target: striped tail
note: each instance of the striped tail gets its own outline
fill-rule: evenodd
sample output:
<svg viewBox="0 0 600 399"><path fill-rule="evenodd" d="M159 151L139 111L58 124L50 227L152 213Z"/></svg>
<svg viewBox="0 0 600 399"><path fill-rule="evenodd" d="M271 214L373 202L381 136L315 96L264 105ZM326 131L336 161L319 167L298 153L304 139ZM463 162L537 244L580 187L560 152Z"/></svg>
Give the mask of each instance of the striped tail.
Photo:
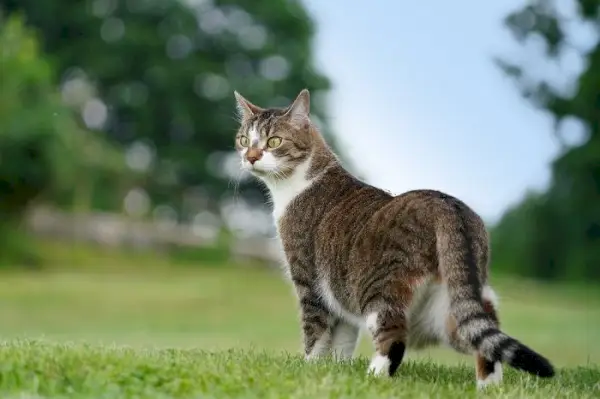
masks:
<svg viewBox="0 0 600 399"><path fill-rule="evenodd" d="M494 315L486 312L482 298L482 291L475 250L482 248L474 246L482 243L481 238L476 237L477 231L471 231L469 227L474 228L472 223L467 224L459 212L453 216L452 223L445 223L439 227L437 235L437 249L441 274L448 287L451 312L457 322L457 328L456 332L459 339L490 362L503 362L513 367L540 377L552 377L555 373L552 364L544 357L515 339L502 332Z"/></svg>

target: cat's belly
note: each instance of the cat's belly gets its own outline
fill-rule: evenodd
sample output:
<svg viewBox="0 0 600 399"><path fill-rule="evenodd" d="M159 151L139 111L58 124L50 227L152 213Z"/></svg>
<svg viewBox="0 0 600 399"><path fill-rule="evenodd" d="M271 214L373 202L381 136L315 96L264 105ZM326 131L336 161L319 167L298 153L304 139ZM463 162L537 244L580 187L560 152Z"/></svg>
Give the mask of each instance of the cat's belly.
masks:
<svg viewBox="0 0 600 399"><path fill-rule="evenodd" d="M440 343L447 343L447 334L448 318L450 314L450 304L447 286L433 281L428 281L416 288L413 293L413 298L407 312L408 338L407 346L416 349L423 348Z"/></svg>
<svg viewBox="0 0 600 399"><path fill-rule="evenodd" d="M328 281L325 279L321 279L319 283L319 294L327 307L332 314L339 317L348 323L360 328L365 327L365 319L362 315L351 312L343 306L335 296L329 285Z"/></svg>
<svg viewBox="0 0 600 399"><path fill-rule="evenodd" d="M412 302L407 310L407 346L416 349L423 348L441 343L447 344L447 322L450 311L449 297L446 285L430 281L423 284L415 289ZM359 328L366 328L366 318L345 308L335 296L326 279L321 279L319 286L320 296L331 313L349 323Z"/></svg>

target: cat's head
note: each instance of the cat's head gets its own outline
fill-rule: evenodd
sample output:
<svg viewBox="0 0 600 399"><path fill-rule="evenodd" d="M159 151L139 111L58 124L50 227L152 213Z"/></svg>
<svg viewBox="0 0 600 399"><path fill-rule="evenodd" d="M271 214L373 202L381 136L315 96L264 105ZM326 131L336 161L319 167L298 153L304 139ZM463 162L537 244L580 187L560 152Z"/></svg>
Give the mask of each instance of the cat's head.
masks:
<svg viewBox="0 0 600 399"><path fill-rule="evenodd" d="M310 106L310 95L307 89L301 91L293 103L286 108L271 108L265 109L253 104L237 92L235 94L240 120L240 126L235 139L235 147L241 158L242 168L263 179L275 180L284 179L290 176L297 167L307 161L311 154L314 139L309 118Z"/></svg>

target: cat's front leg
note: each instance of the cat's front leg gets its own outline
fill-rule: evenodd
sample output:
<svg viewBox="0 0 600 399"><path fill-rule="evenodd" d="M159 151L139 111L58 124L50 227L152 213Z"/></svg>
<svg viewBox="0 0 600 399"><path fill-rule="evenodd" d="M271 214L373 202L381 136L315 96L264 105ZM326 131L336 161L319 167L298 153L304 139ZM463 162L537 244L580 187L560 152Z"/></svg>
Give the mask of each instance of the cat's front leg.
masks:
<svg viewBox="0 0 600 399"><path fill-rule="evenodd" d="M359 328L343 320L338 319L332 330L332 351L336 360L346 360L352 358L358 341L360 331Z"/></svg>
<svg viewBox="0 0 600 399"><path fill-rule="evenodd" d="M308 360L313 359L330 354L332 349L333 329L335 323L335 319L328 310L316 292L308 287L297 287L298 294L300 305L305 357Z"/></svg>

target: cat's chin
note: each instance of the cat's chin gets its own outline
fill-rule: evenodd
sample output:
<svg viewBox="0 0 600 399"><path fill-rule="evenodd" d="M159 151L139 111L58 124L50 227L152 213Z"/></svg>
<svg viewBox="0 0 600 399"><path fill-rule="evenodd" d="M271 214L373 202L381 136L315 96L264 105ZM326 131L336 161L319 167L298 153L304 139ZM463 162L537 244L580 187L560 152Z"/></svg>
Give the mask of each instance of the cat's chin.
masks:
<svg viewBox="0 0 600 399"><path fill-rule="evenodd" d="M269 173L270 172L258 169L255 169L251 168L249 170L252 175L259 177L268 177Z"/></svg>
<svg viewBox="0 0 600 399"><path fill-rule="evenodd" d="M280 171L272 170L265 170L253 168L250 168L249 171L252 175L263 180L274 181L276 181L283 180L283 176L278 173Z"/></svg>
<svg viewBox="0 0 600 399"><path fill-rule="evenodd" d="M261 169L253 167L249 167L245 169L251 174L257 177L264 178L266 178L270 176L274 172L270 171Z"/></svg>
<svg viewBox="0 0 600 399"><path fill-rule="evenodd" d="M243 164L242 169L247 172L254 176L262 179L271 180L281 180L287 173L287 169L283 168L283 169L278 168L272 169L266 168L262 168L259 166L252 166L248 164Z"/></svg>

